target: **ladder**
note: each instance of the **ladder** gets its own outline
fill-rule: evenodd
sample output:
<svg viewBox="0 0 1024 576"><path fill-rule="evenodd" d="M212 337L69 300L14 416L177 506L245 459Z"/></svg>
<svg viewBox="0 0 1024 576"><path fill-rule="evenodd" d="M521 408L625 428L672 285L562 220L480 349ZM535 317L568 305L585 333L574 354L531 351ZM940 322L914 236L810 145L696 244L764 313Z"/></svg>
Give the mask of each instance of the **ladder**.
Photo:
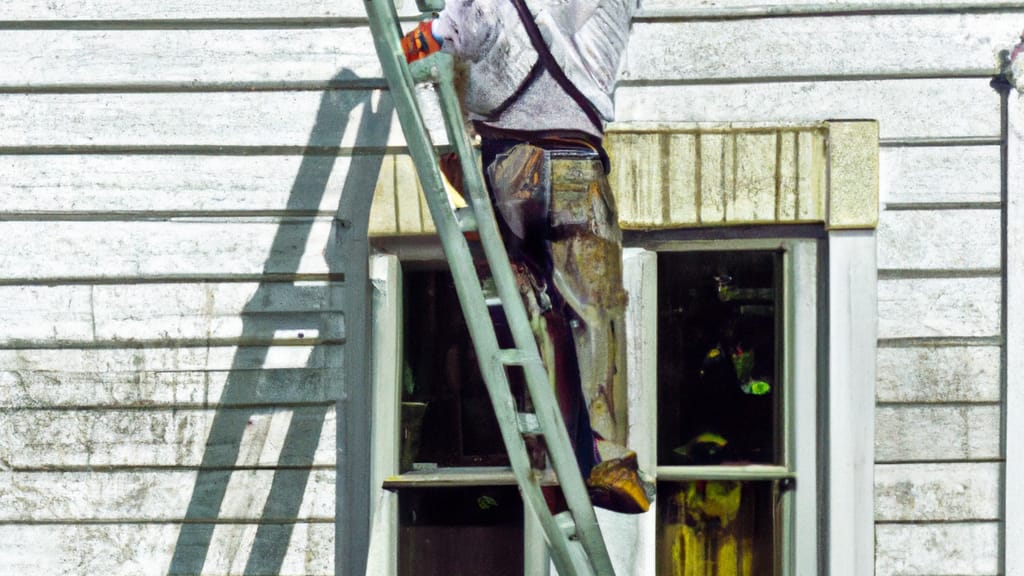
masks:
<svg viewBox="0 0 1024 576"><path fill-rule="evenodd" d="M445 252L510 462L524 502L537 518L545 536L550 555L560 576L615 576L593 508L532 331L493 212L476 154L463 123L453 81L453 60L449 54L437 53L408 65L400 44L402 34L393 0L364 0L378 56L433 220ZM433 84L437 93L449 142L459 157L469 207L455 212L448 199L436 149L426 125L416 95L417 84ZM477 232L514 342L514 348L500 348L485 294L474 265L465 233ZM569 510L552 516L541 490L541 473L531 468L524 437L541 434ZM512 393L507 368L519 365L523 373L536 414L520 414ZM416 0L421 12L440 11L445 0Z"/></svg>

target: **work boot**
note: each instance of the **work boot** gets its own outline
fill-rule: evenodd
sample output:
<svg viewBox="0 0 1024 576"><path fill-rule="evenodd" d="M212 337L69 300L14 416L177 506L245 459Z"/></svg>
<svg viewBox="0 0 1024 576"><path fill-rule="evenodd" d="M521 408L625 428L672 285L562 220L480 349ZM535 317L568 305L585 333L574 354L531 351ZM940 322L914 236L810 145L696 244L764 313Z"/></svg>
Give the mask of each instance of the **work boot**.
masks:
<svg viewBox="0 0 1024 576"><path fill-rule="evenodd" d="M654 494L654 484L643 480L638 469L636 453L630 452L623 457L602 461L593 468L587 482L590 497L593 505L616 512L628 514L639 514L647 511Z"/></svg>

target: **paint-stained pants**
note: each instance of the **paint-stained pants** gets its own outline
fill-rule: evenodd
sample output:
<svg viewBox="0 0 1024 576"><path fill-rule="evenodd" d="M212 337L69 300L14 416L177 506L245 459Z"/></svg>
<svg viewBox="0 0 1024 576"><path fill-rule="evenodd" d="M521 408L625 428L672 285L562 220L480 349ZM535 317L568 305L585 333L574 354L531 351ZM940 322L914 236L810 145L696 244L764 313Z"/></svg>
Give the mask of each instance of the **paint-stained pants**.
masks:
<svg viewBox="0 0 1024 576"><path fill-rule="evenodd" d="M584 479L596 463L626 455L627 413L624 313L627 299L622 283L621 240L614 201L601 161L596 153L586 150L546 150L523 143L496 157L486 171L499 223L541 352L577 454Z"/></svg>

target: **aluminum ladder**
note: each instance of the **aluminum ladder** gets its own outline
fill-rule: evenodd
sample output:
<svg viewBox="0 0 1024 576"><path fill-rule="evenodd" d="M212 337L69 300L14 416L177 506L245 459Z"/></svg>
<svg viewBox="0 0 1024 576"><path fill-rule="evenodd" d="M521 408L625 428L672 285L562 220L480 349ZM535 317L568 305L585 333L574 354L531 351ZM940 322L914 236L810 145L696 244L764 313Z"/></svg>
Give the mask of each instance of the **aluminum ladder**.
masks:
<svg viewBox="0 0 1024 576"><path fill-rule="evenodd" d="M364 0L378 56L433 220L445 252L510 462L524 502L537 518L545 536L551 558L560 576L614 576L614 571L593 508L532 331L490 203L476 153L464 125L453 82L453 60L449 54L437 53L408 65L400 44L402 33L393 0ZM437 93L450 146L459 157L469 207L456 213L449 200L439 163L439 157L416 96L416 84L433 84ZM465 233L477 232L514 342L514 348L501 348ZM541 473L531 468L525 441L526 435L541 435L569 510L552 516L541 490ZM521 366L535 413L519 414L506 367ZM441 11L444 0L416 0L421 13Z"/></svg>

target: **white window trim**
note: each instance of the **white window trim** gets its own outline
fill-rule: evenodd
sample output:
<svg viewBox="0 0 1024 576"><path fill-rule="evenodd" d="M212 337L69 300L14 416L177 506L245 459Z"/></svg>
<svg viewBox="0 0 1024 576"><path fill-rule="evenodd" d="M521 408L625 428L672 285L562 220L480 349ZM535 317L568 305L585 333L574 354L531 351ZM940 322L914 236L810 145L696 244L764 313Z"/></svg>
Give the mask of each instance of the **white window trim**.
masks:
<svg viewBox="0 0 1024 576"><path fill-rule="evenodd" d="M371 345L371 381L374 387L372 398L372 455L371 487L374 500L371 516L371 532L366 576L393 576L397 570L398 534L398 495L382 488L384 480L397 474L399 470L400 444L399 440L402 357L403 318L402 313L402 277L398 256L387 254L375 254L370 257L369 276L371 287L371 317L373 323Z"/></svg>
<svg viewBox="0 0 1024 576"><path fill-rule="evenodd" d="M1005 280L1005 339L1003 343L1005 364L1004 384L1005 394L1005 464L1003 517L1005 524L1003 543L1004 555L1004 566L1007 576L1024 576L1024 546L1019 545L1024 539L1024 492L1018 488L1024 484L1024 352L1024 287L1024 99L1020 92L1012 91L1006 96L1007 116L1007 155L1006 159L1007 187L1004 193L1006 215Z"/></svg>
<svg viewBox="0 0 1024 576"><path fill-rule="evenodd" d="M828 373L828 475L825 481L828 512L827 547L827 573L831 576L857 576L874 574L874 421L877 345L877 268L875 235L873 230L856 231L830 231L828 235L828 310L829 324L827 369Z"/></svg>

